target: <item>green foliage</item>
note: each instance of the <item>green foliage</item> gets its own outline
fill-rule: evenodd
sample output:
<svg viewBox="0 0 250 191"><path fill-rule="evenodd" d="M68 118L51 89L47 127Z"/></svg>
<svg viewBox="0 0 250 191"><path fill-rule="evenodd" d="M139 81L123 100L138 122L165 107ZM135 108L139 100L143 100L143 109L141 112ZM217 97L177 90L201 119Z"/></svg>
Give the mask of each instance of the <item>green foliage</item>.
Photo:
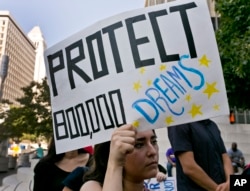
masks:
<svg viewBox="0 0 250 191"><path fill-rule="evenodd" d="M10 109L0 113L0 119L4 119L4 122L0 126L0 137L5 138L9 137L10 138L16 138L20 139L24 133L39 136L51 137L53 130L52 126L51 107L49 89L46 78L41 83L31 82L29 86L22 88L24 95L22 98L17 99L21 105L19 106L11 106Z"/></svg>
<svg viewBox="0 0 250 191"><path fill-rule="evenodd" d="M250 108L250 101L248 100L250 96L250 30L250 0L216 0L216 9L221 15L219 28L216 32L216 36L217 40L222 63L224 75L229 101L230 107L245 108Z"/></svg>
<svg viewBox="0 0 250 191"><path fill-rule="evenodd" d="M22 138L21 136L20 141L26 141L27 140L33 142L37 142L38 139L36 135L32 134L29 134L23 133Z"/></svg>

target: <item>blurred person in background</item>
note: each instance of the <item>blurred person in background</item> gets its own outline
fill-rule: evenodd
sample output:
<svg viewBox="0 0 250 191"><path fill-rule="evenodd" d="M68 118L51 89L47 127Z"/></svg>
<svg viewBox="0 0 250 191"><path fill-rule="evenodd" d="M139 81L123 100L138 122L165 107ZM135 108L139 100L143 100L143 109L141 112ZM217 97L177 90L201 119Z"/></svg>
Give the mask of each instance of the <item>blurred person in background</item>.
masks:
<svg viewBox="0 0 250 191"><path fill-rule="evenodd" d="M33 159L41 159L44 155L44 151L42 147L41 148L41 143L38 143L38 148L33 152L35 152L34 155Z"/></svg>
<svg viewBox="0 0 250 191"><path fill-rule="evenodd" d="M34 182L33 191L62 191L65 186L63 183L64 179L74 170L78 167L83 167L88 166L88 163L90 159L91 154L87 152L84 148L63 153L57 154L56 155L56 150L54 138L52 138L48 148L48 153L42 158L39 161L36 165L34 169Z"/></svg>
<svg viewBox="0 0 250 191"><path fill-rule="evenodd" d="M173 149L172 150L172 146L171 148L167 149L166 155L167 161L167 169L168 177L172 177L172 168L176 166L176 161Z"/></svg>
<svg viewBox="0 0 250 191"><path fill-rule="evenodd" d="M238 173L238 169L239 167L243 169L244 169L245 163L245 161L242 151L238 149L237 144L236 142L233 142L230 149L227 152L231 160L234 171L234 173Z"/></svg>

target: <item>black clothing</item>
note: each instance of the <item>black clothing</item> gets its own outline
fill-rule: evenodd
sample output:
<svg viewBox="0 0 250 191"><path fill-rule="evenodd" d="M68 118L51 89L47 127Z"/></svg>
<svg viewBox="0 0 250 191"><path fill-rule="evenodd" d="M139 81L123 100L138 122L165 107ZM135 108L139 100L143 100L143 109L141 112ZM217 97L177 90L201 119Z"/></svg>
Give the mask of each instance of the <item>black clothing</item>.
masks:
<svg viewBox="0 0 250 191"><path fill-rule="evenodd" d="M158 164L158 167L159 171L165 174L167 174L167 171L162 165Z"/></svg>
<svg viewBox="0 0 250 191"><path fill-rule="evenodd" d="M202 120L204 121L195 122L176 126L168 127L168 136L176 157L177 183L177 189L181 191L204 191L204 189L199 186L183 173L182 167L178 158L178 154L183 152L192 151L194 155L194 158L197 164L218 184L225 182L225 176L223 163L222 156L223 153L226 153L226 149L223 141L221 137L220 132L217 126L213 121L209 120Z"/></svg>
<svg viewBox="0 0 250 191"><path fill-rule="evenodd" d="M33 191L63 191L61 190L65 187L64 186L62 183L62 181L72 172L68 172L64 171L56 166L55 164L47 162L38 162L34 169L34 184Z"/></svg>
<svg viewBox="0 0 250 191"><path fill-rule="evenodd" d="M72 190L77 191L79 191L81 187L84 182L83 183L83 178L84 174L88 171L89 167L78 167L75 169L64 179L63 184Z"/></svg>

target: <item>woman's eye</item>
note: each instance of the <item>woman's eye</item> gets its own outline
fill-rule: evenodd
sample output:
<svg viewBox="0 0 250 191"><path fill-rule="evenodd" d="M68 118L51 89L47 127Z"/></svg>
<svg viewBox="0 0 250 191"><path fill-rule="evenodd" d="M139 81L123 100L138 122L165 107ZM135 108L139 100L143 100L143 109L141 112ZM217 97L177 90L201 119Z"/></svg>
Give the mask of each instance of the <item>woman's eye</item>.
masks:
<svg viewBox="0 0 250 191"><path fill-rule="evenodd" d="M143 147L143 143L136 143L134 147L137 148L142 148Z"/></svg>
<svg viewBox="0 0 250 191"><path fill-rule="evenodd" d="M157 145L158 142L156 138L154 141L153 139L151 143L153 144L151 145Z"/></svg>

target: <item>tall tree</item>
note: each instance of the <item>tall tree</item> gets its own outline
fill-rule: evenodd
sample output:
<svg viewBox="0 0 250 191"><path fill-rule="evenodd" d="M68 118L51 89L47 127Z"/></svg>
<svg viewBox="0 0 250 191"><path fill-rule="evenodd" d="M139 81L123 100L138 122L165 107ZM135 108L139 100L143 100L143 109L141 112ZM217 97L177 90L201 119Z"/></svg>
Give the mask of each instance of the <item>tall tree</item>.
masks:
<svg viewBox="0 0 250 191"><path fill-rule="evenodd" d="M10 109L5 111L0 114L0 118L5 120L0 126L0 136L5 137L20 138L23 133L39 135L42 135L46 137L51 137L53 131L52 124L51 107L49 89L46 78L41 83L35 82L31 82L29 86L22 88L23 93L24 91L24 96L16 100L22 105L18 106L11 106Z"/></svg>
<svg viewBox="0 0 250 191"><path fill-rule="evenodd" d="M216 32L216 36L217 40L222 63L224 75L229 102L230 107L234 107L246 109L246 108L250 109L250 103L249 99L250 95L250 13L249 15L250 7L250 0L216 0L216 10L220 15L220 23L219 28Z"/></svg>

